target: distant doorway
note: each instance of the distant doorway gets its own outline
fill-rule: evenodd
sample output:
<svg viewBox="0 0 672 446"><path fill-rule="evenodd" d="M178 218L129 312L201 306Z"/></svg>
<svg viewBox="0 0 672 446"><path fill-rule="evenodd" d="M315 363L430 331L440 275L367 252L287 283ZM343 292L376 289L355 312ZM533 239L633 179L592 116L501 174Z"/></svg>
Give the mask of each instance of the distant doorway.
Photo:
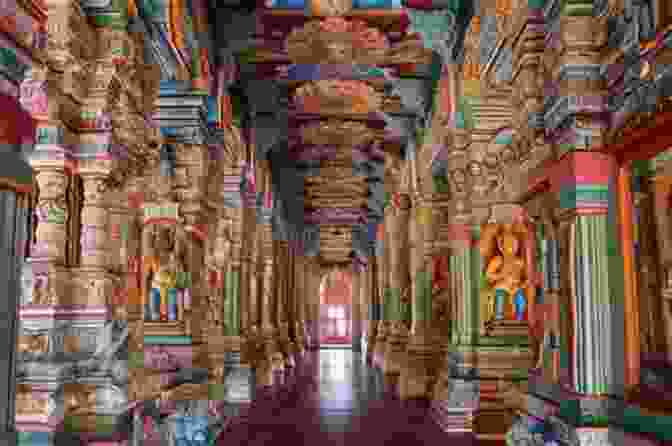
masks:
<svg viewBox="0 0 672 446"><path fill-rule="evenodd" d="M336 269L325 275L320 288L320 343L323 345L342 345L346 344L351 345L352 340L351 333L351 277L349 272Z"/></svg>

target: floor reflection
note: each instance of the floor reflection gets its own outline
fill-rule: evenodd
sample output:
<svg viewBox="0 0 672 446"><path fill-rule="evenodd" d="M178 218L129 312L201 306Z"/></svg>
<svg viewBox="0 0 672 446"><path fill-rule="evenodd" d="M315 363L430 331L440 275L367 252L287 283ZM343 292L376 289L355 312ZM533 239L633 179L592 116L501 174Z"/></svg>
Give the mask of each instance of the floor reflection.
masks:
<svg viewBox="0 0 672 446"><path fill-rule="evenodd" d="M298 362L293 384L273 397L258 400L245 418L221 436L217 446L252 446L290 444L294 446L313 445L320 446L354 444L366 444L370 446L438 446L450 438L438 428L424 412L417 413L384 391L382 372L367 366L361 353L340 349L325 349L318 352L309 352ZM471 446L470 442L453 440L452 446Z"/></svg>

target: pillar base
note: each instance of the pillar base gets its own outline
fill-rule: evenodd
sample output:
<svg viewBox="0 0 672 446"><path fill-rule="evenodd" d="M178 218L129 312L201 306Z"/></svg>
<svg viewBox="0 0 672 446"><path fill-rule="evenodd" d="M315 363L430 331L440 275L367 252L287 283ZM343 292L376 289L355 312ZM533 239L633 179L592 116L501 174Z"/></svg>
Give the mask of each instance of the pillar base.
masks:
<svg viewBox="0 0 672 446"><path fill-rule="evenodd" d="M432 346L415 343L410 342L408 345L405 362L401 370L399 385L399 398L404 399L429 398L431 394L431 386L434 381L433 373L435 358L435 353Z"/></svg>

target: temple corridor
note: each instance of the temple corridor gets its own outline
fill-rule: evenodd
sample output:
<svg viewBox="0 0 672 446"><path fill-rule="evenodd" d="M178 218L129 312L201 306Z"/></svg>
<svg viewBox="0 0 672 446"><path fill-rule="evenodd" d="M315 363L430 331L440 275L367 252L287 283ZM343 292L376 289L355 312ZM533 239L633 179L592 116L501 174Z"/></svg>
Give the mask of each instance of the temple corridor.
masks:
<svg viewBox="0 0 672 446"><path fill-rule="evenodd" d="M245 416L239 418L220 437L218 446L224 446L280 444L305 445L335 445L402 446L437 446L450 442L451 446L476 445L473 436L466 437L455 433L447 435L431 420L422 404L417 401L401 401L391 392L386 391L382 372L367 365L363 354L344 348L324 348L317 351L307 352L283 385L273 391L269 388L257 389L256 399Z"/></svg>
<svg viewBox="0 0 672 446"><path fill-rule="evenodd" d="M195 446L462 445L487 442L509 446L663 446L672 442L672 160L672 0L7 0L0 5L0 193L0 314L8 321L0 323L0 446Z"/></svg>

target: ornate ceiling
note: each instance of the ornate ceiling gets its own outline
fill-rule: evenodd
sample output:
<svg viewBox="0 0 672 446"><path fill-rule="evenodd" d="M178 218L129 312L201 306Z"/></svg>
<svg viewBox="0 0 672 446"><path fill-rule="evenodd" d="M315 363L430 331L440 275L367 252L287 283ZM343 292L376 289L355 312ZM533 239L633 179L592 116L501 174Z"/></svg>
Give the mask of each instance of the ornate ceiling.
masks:
<svg viewBox="0 0 672 446"><path fill-rule="evenodd" d="M121 95L118 101L134 103L140 111L155 107L155 116L114 128L128 128L127 133L115 135L121 145L129 146L136 127L153 122L158 133L182 141L220 146L243 153L229 154L229 158L247 162L269 160L272 195L254 198L261 219L272 219L276 238L301 240L307 254L325 256L325 261L342 262L371 253L375 225L382 219L386 198L386 158L402 160L416 156L418 134L431 125L436 86L444 65L462 61L464 54L462 43L477 5L468 0L425 2L417 9L396 8L377 15L355 9L344 15L326 18L307 15L302 11L255 8L253 2L193 0L159 2L152 0L137 0L124 5L86 0L82 3L89 17L98 22L117 21L145 38L135 43L133 49L161 73L149 78L162 80L158 99ZM216 125L223 119L222 93L231 97L233 123L241 129L237 136ZM153 157L130 148L130 153L147 159L138 165L158 162L158 153ZM229 196L228 205L240 205L242 200ZM247 185L261 182L251 174ZM430 11L420 9L427 5L441 9ZM142 73L127 73L127 77L138 77ZM186 11L183 17L175 14L179 10ZM126 81L114 78L112 84Z"/></svg>

